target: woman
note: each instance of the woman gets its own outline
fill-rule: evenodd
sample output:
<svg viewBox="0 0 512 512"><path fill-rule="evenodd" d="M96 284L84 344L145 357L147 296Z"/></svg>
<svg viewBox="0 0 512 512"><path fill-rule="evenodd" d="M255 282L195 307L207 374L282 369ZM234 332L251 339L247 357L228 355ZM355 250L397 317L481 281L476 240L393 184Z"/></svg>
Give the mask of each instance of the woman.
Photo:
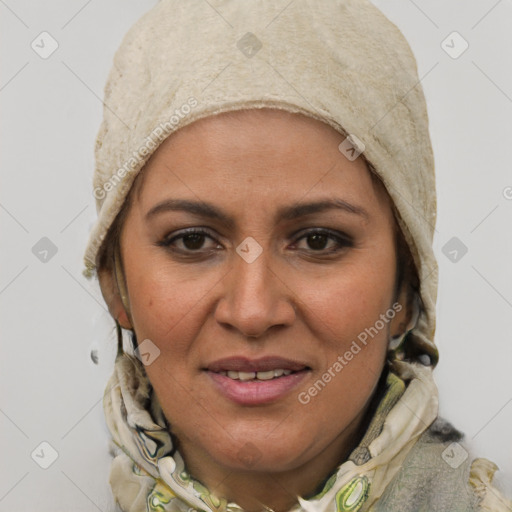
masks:
<svg viewBox="0 0 512 512"><path fill-rule="evenodd" d="M103 405L115 446L110 482L120 510L258 510L420 511L511 510L512 504L491 484L496 465L467 455L459 432L437 417L437 391L431 375L438 358L434 339L437 268L431 245L436 213L434 170L425 105L413 55L397 28L369 3L360 0L328 2L296 1L281 9L271 3L224 1L214 7L206 2L162 0L130 30L117 53L106 89L104 121L97 140L94 191L100 216L91 234L85 257L87 276L98 275L102 292L118 328L119 352ZM133 350L123 350L121 328L132 332Z"/></svg>

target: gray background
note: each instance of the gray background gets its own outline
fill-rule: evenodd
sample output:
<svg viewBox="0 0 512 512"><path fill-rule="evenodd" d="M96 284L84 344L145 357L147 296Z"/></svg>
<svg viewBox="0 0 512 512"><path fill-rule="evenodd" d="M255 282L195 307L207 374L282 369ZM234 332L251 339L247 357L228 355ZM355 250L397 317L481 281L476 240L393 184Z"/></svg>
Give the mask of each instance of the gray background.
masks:
<svg viewBox="0 0 512 512"><path fill-rule="evenodd" d="M0 511L112 511L108 474L109 470L108 437L101 404L104 387L112 371L115 349L113 325L96 282L87 282L82 275L82 252L96 213L92 193L93 143L101 120L103 89L114 53L128 27L156 2L145 0L56 0L43 2L0 0L2 68L0 80L1 152L0 220L2 232L0 271L0 309L2 333L2 356L0 360ZM373 0L403 32L417 56L419 72L428 103L437 170L439 216L434 245L440 266L437 341L442 356L435 373L441 397L440 412L465 433L475 455L492 459L512 480L512 229L512 67L512 1L504 0L455 1L451 0ZM44 60L30 45L39 44L44 30L59 44L57 50ZM96 366L89 355L95 349L99 360ZM52 462L52 449L57 457L47 470L39 466ZM40 53L51 48L48 37ZM466 40L470 47L460 56Z"/></svg>

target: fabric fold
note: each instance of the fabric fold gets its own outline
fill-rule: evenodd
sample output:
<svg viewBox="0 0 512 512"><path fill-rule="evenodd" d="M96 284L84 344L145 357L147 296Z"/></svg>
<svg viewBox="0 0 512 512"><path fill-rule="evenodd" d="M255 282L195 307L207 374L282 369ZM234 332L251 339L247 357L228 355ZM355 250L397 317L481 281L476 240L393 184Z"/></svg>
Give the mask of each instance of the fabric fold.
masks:
<svg viewBox="0 0 512 512"><path fill-rule="evenodd" d="M187 511L191 509L212 512L243 512L238 505L217 497L188 473L182 455L175 449L168 426L141 362L134 356L124 353L117 356L114 373L108 383L104 397L104 407L107 424L117 449L111 468L110 481L115 498L124 512L154 511ZM396 473L415 442L436 418L438 407L437 389L433 381L431 368L401 361L393 363L393 370L387 374L383 396L377 406L364 436L347 461L343 462L326 482L322 491L310 499L299 498L292 512L354 511L366 508L377 500Z"/></svg>

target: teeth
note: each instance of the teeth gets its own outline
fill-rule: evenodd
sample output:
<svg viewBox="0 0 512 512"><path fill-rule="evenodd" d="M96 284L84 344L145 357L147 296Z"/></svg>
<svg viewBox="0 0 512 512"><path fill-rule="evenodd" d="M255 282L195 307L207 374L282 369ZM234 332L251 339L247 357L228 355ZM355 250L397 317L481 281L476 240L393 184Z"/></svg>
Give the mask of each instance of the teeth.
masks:
<svg viewBox="0 0 512 512"><path fill-rule="evenodd" d="M256 373L254 372L238 372L237 371L239 380L244 381L251 380L255 378L256 377Z"/></svg>
<svg viewBox="0 0 512 512"><path fill-rule="evenodd" d="M264 381L269 380L283 376L291 375L292 371L290 370L276 369L267 371L253 372L225 371L219 372L219 374L223 375L235 380L247 381L250 380L260 380Z"/></svg>
<svg viewBox="0 0 512 512"><path fill-rule="evenodd" d="M270 380L274 378L276 371L272 370L269 371L259 372L258 371L256 375L258 380Z"/></svg>

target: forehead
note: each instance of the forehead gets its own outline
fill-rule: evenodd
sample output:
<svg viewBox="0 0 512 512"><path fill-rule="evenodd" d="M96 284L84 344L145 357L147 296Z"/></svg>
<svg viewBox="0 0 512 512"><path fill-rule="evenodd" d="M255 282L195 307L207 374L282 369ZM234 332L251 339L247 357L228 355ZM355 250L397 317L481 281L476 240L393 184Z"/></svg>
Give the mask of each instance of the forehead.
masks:
<svg viewBox="0 0 512 512"><path fill-rule="evenodd" d="M338 148L346 137L327 124L303 115L276 109L263 108L229 112L203 118L179 130L166 139L158 148L137 178L134 186L140 204L147 206L169 194L192 196L205 200L225 198L234 199L236 194L246 193L248 186L253 192L253 202L258 202L266 198L275 204L290 198L312 197L316 194L341 195L347 200L351 199L379 205L388 205L388 196L379 180L372 175L362 156L351 162Z"/></svg>

